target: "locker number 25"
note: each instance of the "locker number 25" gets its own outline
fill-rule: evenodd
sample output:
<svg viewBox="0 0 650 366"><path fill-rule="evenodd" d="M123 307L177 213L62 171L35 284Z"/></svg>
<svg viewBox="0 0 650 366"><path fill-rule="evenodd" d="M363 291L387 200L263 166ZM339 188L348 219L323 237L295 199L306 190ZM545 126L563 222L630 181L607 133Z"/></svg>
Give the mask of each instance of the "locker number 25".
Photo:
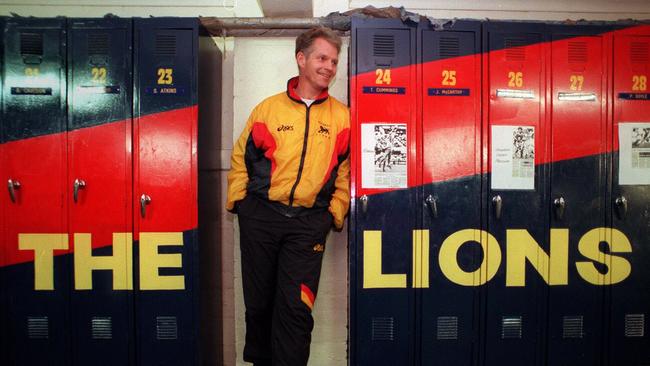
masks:
<svg viewBox="0 0 650 366"><path fill-rule="evenodd" d="M158 78L157 83L161 85L169 85L173 84L173 69L169 68L160 68L157 70L157 74Z"/></svg>
<svg viewBox="0 0 650 366"><path fill-rule="evenodd" d="M391 70L389 69L376 69L375 74L376 74L376 78L375 83L378 85L384 85L382 84L390 85L391 83Z"/></svg>
<svg viewBox="0 0 650 366"><path fill-rule="evenodd" d="M647 77L644 75L634 75L632 79L633 85L632 87L633 91L643 91L647 90Z"/></svg>
<svg viewBox="0 0 650 366"><path fill-rule="evenodd" d="M456 70L443 70L442 72L442 76L443 80L442 81L442 85L449 86L455 86L457 82L456 77Z"/></svg>

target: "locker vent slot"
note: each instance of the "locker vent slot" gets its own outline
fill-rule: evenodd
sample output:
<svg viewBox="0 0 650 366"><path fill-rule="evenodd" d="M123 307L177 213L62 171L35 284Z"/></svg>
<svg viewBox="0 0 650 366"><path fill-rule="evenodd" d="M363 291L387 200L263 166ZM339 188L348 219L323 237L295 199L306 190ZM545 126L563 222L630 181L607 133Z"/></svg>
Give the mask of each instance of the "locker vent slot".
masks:
<svg viewBox="0 0 650 366"><path fill-rule="evenodd" d="M161 34L157 34L155 41L155 55L165 57L176 57L176 35Z"/></svg>
<svg viewBox="0 0 650 366"><path fill-rule="evenodd" d="M458 317L452 316L437 317L437 340L458 340Z"/></svg>
<svg viewBox="0 0 650 366"><path fill-rule="evenodd" d="M88 34L87 42L88 50L88 55L108 55L109 51L109 35L104 33L105 34Z"/></svg>
<svg viewBox="0 0 650 366"><path fill-rule="evenodd" d="M394 318L390 317L372 317L372 341L394 341Z"/></svg>
<svg viewBox="0 0 650 366"><path fill-rule="evenodd" d="M91 319L92 337L94 339L112 339L112 317L94 317Z"/></svg>
<svg viewBox="0 0 650 366"><path fill-rule="evenodd" d="M20 33L20 48L22 56L43 56L43 35L40 33Z"/></svg>
<svg viewBox="0 0 650 366"><path fill-rule="evenodd" d="M501 335L502 339L518 339L522 338L522 316L503 316L502 319L502 333Z"/></svg>
<svg viewBox="0 0 650 366"><path fill-rule="evenodd" d="M644 337L644 333L645 323L644 314L625 314L625 337Z"/></svg>
<svg viewBox="0 0 650 366"><path fill-rule="evenodd" d="M27 320L28 339L49 339L49 320L47 316L40 317L30 316Z"/></svg>
<svg viewBox="0 0 650 366"><path fill-rule="evenodd" d="M156 319L157 328L156 331L156 335L158 340L174 340L178 339L178 335L177 318L173 316L157 316Z"/></svg>
<svg viewBox="0 0 650 366"><path fill-rule="evenodd" d="M650 42L631 42L630 51L630 57L632 63L648 63L650 60Z"/></svg>
<svg viewBox="0 0 650 366"><path fill-rule="evenodd" d="M373 36L373 55L376 57L389 57L391 58L395 56L395 40L393 35L380 35L378 34Z"/></svg>
<svg viewBox="0 0 650 366"><path fill-rule="evenodd" d="M587 43L583 41L570 41L568 47L568 59L570 63L587 63Z"/></svg>
<svg viewBox="0 0 650 366"><path fill-rule="evenodd" d="M584 333L583 330L583 316L563 316L563 338L583 338Z"/></svg>
<svg viewBox="0 0 650 366"><path fill-rule="evenodd" d="M526 56L525 55L525 49L524 47L526 43L524 38L505 38L506 57L506 61L525 61Z"/></svg>
<svg viewBox="0 0 650 366"><path fill-rule="evenodd" d="M440 56L443 58L447 58L456 57L460 55L460 48L459 39L456 37L441 37L439 47Z"/></svg>

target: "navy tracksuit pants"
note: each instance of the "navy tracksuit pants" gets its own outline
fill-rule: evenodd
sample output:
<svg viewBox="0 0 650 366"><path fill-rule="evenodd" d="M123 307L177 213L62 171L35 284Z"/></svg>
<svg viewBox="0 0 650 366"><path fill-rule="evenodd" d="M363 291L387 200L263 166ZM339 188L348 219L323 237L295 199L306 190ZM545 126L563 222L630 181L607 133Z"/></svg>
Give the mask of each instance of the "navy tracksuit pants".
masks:
<svg viewBox="0 0 650 366"><path fill-rule="evenodd" d="M248 196L238 204L243 289L246 311L246 342L244 350L244 360L258 365L287 366L302 366L307 365L310 350L311 334L314 322L311 314L317 292L326 238L332 224L331 214L327 211L317 211L312 214L296 217L287 217L275 211L255 197Z"/></svg>

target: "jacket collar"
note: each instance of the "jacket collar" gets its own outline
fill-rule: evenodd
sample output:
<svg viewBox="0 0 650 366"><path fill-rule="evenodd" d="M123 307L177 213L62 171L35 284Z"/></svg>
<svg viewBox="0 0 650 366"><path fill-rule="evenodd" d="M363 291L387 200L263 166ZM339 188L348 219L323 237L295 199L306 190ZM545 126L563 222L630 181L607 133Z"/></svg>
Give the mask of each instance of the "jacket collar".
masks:
<svg viewBox="0 0 650 366"><path fill-rule="evenodd" d="M288 80L287 85L287 90L286 92L289 98L298 103L304 104L301 97L297 93L295 89L298 85L298 78L297 76ZM319 104L325 101L328 97L328 88L325 88L316 98L313 104Z"/></svg>

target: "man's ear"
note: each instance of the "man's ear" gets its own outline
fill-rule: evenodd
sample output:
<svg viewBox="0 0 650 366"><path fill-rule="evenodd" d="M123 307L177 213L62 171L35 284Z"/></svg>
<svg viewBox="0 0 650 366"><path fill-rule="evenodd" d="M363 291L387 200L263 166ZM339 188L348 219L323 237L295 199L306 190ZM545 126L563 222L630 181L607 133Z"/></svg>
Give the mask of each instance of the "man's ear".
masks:
<svg viewBox="0 0 650 366"><path fill-rule="evenodd" d="M299 67L301 68L305 67L306 62L306 58L305 54L301 51L299 51L296 55L296 60Z"/></svg>

